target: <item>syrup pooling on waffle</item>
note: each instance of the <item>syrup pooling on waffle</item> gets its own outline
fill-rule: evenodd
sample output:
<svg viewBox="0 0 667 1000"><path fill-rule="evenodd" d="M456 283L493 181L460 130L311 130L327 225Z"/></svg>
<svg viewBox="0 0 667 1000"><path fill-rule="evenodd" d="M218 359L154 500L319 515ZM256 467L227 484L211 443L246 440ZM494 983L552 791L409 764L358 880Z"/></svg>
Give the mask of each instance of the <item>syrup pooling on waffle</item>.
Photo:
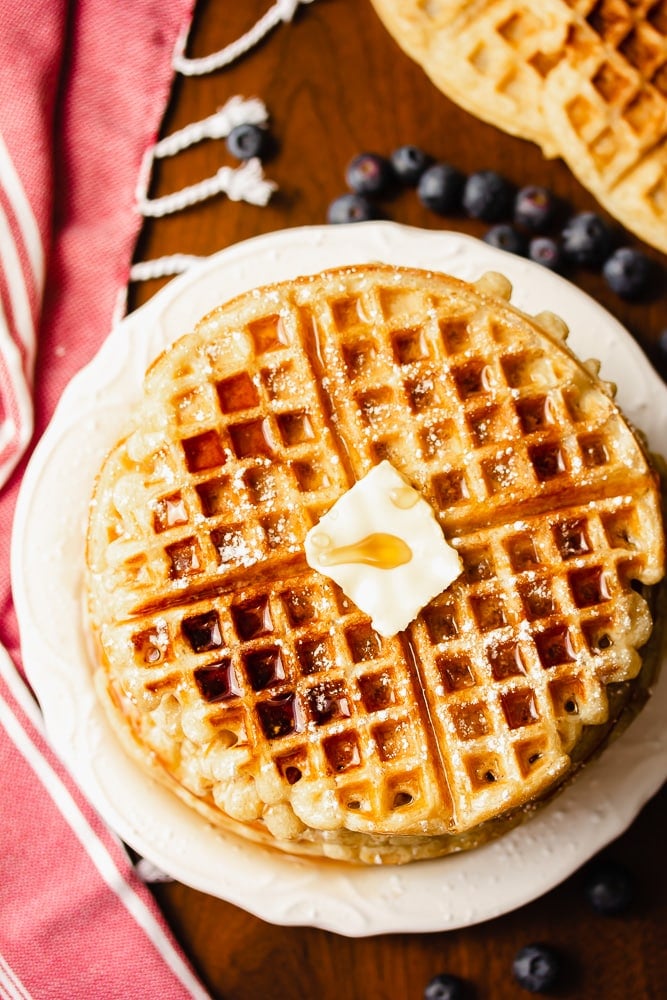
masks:
<svg viewBox="0 0 667 1000"><path fill-rule="evenodd" d="M118 567L112 586L125 587L126 612L139 612L132 580L160 590L159 597L142 602L155 611L163 602L180 601L186 592L190 600L212 580L235 579L242 569L288 562L301 554L303 536L313 519L347 486L341 464L332 462L330 439L305 356L285 310L282 316L264 316L227 342L224 353L204 342L196 356L176 359L168 374L157 368L148 376L148 391L157 399L157 410L146 407L145 422L126 442L116 456L107 560ZM142 505L136 503L138 488L142 495Z"/></svg>
<svg viewBox="0 0 667 1000"><path fill-rule="evenodd" d="M122 723L151 762L214 814L293 845L314 841L323 852L357 858L380 838L421 837L411 856L433 853L432 837L451 834L450 851L460 833L536 799L568 772L584 726L608 721L606 685L635 677L651 624L646 604L632 583L654 584L661 577L663 553L658 489L643 452L591 366L580 365L563 344L564 326L546 314L534 322L508 305L509 287L497 276L474 287L449 277L374 265L320 275L247 295L216 311L151 367L134 429L112 452L102 468L91 512L88 552L91 619L102 651L102 681ZM383 639L333 583L307 567L302 549L306 532L354 483L385 458L427 499L464 565L464 573L401 634Z"/></svg>
<svg viewBox="0 0 667 1000"><path fill-rule="evenodd" d="M156 729L148 737L170 767L176 765L187 788L204 795L216 779L215 804L234 818L248 821L260 816L282 836L302 831L304 825L280 807L284 787L291 790L297 812L317 827L371 828L384 818L399 808L397 828L450 810L424 772L421 733L410 716L415 702L414 685L394 641L378 638L365 619L335 589L304 573L294 580L222 596L211 603L169 610L157 624L153 620L128 623L124 642L132 647L137 670L132 672L137 687L128 692L151 711ZM264 773L256 775L257 791L242 774L262 743L269 749ZM172 741L176 735L207 751L191 760L174 758ZM177 714L177 729L170 731L169 712ZM183 675L193 677L189 692L183 691Z"/></svg>
<svg viewBox="0 0 667 1000"><path fill-rule="evenodd" d="M541 517L474 533L457 543L465 565L463 579L421 613L412 633L439 742L448 746L449 781L472 790L465 802L456 803L469 822L485 820L497 812L509 788L523 788L526 795L540 786L549 772L554 778L567 767L567 755L580 735L582 725L603 723L608 717L605 684L635 675L641 664L636 648L647 640L652 625L643 601L628 585L628 543L620 541L619 531L626 535L626 519L634 523L634 515L611 501L592 516L585 507L570 509L547 524Z"/></svg>
<svg viewBox="0 0 667 1000"><path fill-rule="evenodd" d="M536 736L540 715L531 716L528 745L511 704L528 695L507 693L503 705L492 691L497 685L487 646L477 669L474 693L444 682L448 706L442 713L440 696L430 699L431 721L442 719L441 744L461 747L445 770L456 801L458 823L466 826L496 813L512 785L512 797L531 786L530 769L559 771L583 723L604 721L606 705L602 684L637 672L641 661L629 644L642 645L651 625L628 581L636 569L617 540L641 536L630 502L624 511L619 494L641 492L646 474L645 459L605 392L565 352L545 350L544 334L517 327L515 313L488 309L453 284L441 300L430 288L381 285L372 285L360 300L342 298L318 311L319 349L327 374L323 381L332 399L340 435L356 444L351 454L358 474L384 457L396 463L429 499L447 530L461 531L463 549L487 522L500 522L487 535L484 563L490 580L471 589L455 583L448 594L461 596L452 620L460 623L462 647L470 649L472 635L500 646L528 621L531 625L524 638L526 661L536 667L528 684L538 686L553 742ZM564 558L556 540L542 540L540 551L541 576L530 569L518 582L518 538L528 540L540 526L544 512L556 512L562 504L570 513L559 524L573 535L578 524L589 548L555 580L551 577ZM433 668L432 645L438 632L416 626L412 632L427 638L411 650L418 663L432 665L426 692L443 691L441 661ZM608 626L621 645L595 646L597 606L615 600L617 617ZM507 530L512 558L492 538L517 510L534 515L522 532L515 526ZM592 528L584 504L605 504L606 535L600 520ZM510 766L499 766L499 756L487 753L487 744L501 741ZM652 523L660 516L650 495L644 511ZM464 697L460 712L449 702ZM649 578L656 578L657 567L645 568ZM446 635L447 656L456 644ZM555 318L542 320L558 330Z"/></svg>
<svg viewBox="0 0 667 1000"><path fill-rule="evenodd" d="M326 369L321 381L331 399L339 438L346 440L345 451L358 479L382 459L389 459L415 483L448 529L473 528L481 517L505 518L517 512L552 510L575 490L580 500L623 492L630 476L643 483L647 466L634 437L599 383L564 350L556 350L541 326L529 327L513 310L502 311L482 297L471 301L469 286L454 283L442 294L400 281L373 286L349 300L343 297L317 311L318 352ZM546 313L542 321L563 336L563 325Z"/></svg>
<svg viewBox="0 0 667 1000"><path fill-rule="evenodd" d="M339 774L336 811L345 809L351 829L377 824L379 812L388 828L410 826L432 815L449 815L445 794L427 773L417 773L423 742L407 714L415 699L412 679L400 658L387 670L388 645L352 616L336 636L333 622L354 610L319 579L310 582L302 556L304 533L351 482L338 462L300 339L312 316L287 307L280 314L250 321L233 345L174 360L164 387L157 366L147 380L155 393L168 392L167 421L169 448L154 448L165 411L147 412L140 428L111 459L107 471L113 484L97 494L114 498L106 514L112 525L105 558L113 568L108 581L119 611L132 617L121 643L132 650L135 663L152 673L130 671L131 696L159 717L150 739L193 790L200 791L203 783L161 738L160 731L170 727L169 745L176 735L171 718L183 709L180 725L187 738L213 743L206 757L217 768L217 750L235 761L224 769L241 770L250 751L266 740L278 749L265 783L295 784L295 776L307 778L292 795L299 800L299 813L317 823L319 798L331 793L332 779L319 782L318 775ZM233 779L218 804L234 817L252 819L260 803L245 779ZM277 589L250 590L245 577L256 566L258 575L287 581ZM337 664L359 663L356 680L349 690ZM192 671L194 705L189 709L182 686L182 672ZM353 769L353 789L349 792L344 773ZM130 462L139 463L142 471L121 472ZM360 742L376 749L359 756ZM321 740L313 749L313 726ZM150 596L137 602L144 585ZM393 821L394 801L402 807ZM245 370L229 374L241 362Z"/></svg>

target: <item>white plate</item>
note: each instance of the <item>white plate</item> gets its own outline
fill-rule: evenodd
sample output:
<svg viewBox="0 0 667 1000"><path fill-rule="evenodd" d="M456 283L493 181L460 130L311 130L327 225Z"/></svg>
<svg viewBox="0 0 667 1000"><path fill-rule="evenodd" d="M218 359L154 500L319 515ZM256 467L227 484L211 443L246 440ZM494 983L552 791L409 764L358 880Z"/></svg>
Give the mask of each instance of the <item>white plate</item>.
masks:
<svg viewBox="0 0 667 1000"><path fill-rule="evenodd" d="M117 440L131 406L140 395L143 372L154 355L217 303L253 286L343 264L377 260L444 270L469 280L489 269L502 270L515 284L514 303L532 314L550 308L571 326L571 344L581 356L603 358L603 377L619 382L619 401L629 417L647 433L652 447L667 454L667 391L629 334L603 309L571 284L534 264L458 234L410 229L385 222L351 226L293 229L250 240L218 253L171 283L113 330L93 362L72 380L26 471L16 513L12 550L12 577L26 670L40 700L51 741L82 788L110 826L137 851L178 880L243 907L270 922L316 926L352 936L404 931L427 932L469 925L509 911L545 893L625 829L667 776L667 684L663 678L645 710L627 732L537 817L496 842L474 852L396 869L347 867L339 863L299 860L221 835L143 773L119 748L97 703L91 683L91 661L81 617L84 530L93 479L105 450Z"/></svg>

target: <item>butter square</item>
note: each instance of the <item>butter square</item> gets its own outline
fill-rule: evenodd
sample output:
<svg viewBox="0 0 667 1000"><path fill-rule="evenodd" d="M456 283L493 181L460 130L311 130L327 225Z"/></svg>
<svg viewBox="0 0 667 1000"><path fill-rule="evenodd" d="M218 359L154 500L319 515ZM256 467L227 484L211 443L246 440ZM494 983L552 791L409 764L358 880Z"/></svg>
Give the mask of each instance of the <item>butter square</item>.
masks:
<svg viewBox="0 0 667 1000"><path fill-rule="evenodd" d="M383 637L390 637L403 630L432 599L448 587L461 574L462 566L458 553L448 543L430 505L400 474L388 461L382 461L346 492L307 534L305 540L305 554L309 565L338 584L349 599L371 619L374 629Z"/></svg>

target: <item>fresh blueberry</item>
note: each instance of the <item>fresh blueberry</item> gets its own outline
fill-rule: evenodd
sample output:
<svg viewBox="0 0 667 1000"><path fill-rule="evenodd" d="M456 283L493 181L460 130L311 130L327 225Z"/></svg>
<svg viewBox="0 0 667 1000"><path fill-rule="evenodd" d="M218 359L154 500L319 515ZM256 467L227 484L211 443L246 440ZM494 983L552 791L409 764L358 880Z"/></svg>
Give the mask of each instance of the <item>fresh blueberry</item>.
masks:
<svg viewBox="0 0 667 1000"><path fill-rule="evenodd" d="M658 357L663 365L667 362L667 328L665 328L659 334L656 345Z"/></svg>
<svg viewBox="0 0 667 1000"><path fill-rule="evenodd" d="M443 973L435 976L430 980L425 989L423 996L424 1000L464 1000L466 993L464 981L458 977L450 974Z"/></svg>
<svg viewBox="0 0 667 1000"><path fill-rule="evenodd" d="M521 255L525 255L527 250L526 241L523 235L511 225L506 223L498 223L490 228L483 237L484 241L490 245L509 252Z"/></svg>
<svg viewBox="0 0 667 1000"><path fill-rule="evenodd" d="M627 910L632 902L634 894L634 880L628 869L620 863L609 860L600 860L592 865L587 873L584 885L584 892L592 908L598 913L609 916L617 915Z"/></svg>
<svg viewBox="0 0 667 1000"><path fill-rule="evenodd" d="M468 216L488 222L500 221L510 216L514 193L513 187L508 180L493 170L483 170L473 173L468 177L463 193L463 207Z"/></svg>
<svg viewBox="0 0 667 1000"><path fill-rule="evenodd" d="M361 153L353 158L346 167L345 177L347 185L353 193L364 195L381 195L390 190L395 179L394 171L388 159L375 153Z"/></svg>
<svg viewBox="0 0 667 1000"><path fill-rule="evenodd" d="M327 213L327 221L332 224L351 223L371 220L377 217L374 207L367 198L362 195L352 193L348 193L340 196L330 203Z"/></svg>
<svg viewBox="0 0 667 1000"><path fill-rule="evenodd" d="M552 193L546 188L534 185L521 188L517 193L514 204L514 221L519 224L534 232L543 232L552 223L556 209L556 201Z"/></svg>
<svg viewBox="0 0 667 1000"><path fill-rule="evenodd" d="M560 961L559 957L553 948L545 944L539 943L534 943L521 948L515 956L513 963L513 974L518 984L526 990L533 993L539 993L548 991L554 986L558 978L560 970Z"/></svg>
<svg viewBox="0 0 667 1000"><path fill-rule="evenodd" d="M612 234L610 229L603 219L592 212L583 212L575 215L566 223L562 233L562 244L565 257L574 264L581 266L594 268L600 267L609 255L612 248Z"/></svg>
<svg viewBox="0 0 667 1000"><path fill-rule="evenodd" d="M652 361L657 369L666 381L667 379L667 328L664 328L658 335L656 341L649 346L647 350Z"/></svg>
<svg viewBox="0 0 667 1000"><path fill-rule="evenodd" d="M529 241L528 250L528 257L533 261L540 264L553 271L561 271L563 264L563 255L561 247L555 240L545 236L536 236Z"/></svg>
<svg viewBox="0 0 667 1000"><path fill-rule="evenodd" d="M426 168L419 179L417 186L417 195L422 204L427 208L439 214L450 214L460 209L462 195L465 183L465 177L458 169L447 163L438 162Z"/></svg>
<svg viewBox="0 0 667 1000"><path fill-rule="evenodd" d="M627 299L635 299L640 297L649 290L654 273L654 266L652 260L645 255L641 250L630 247L619 247L608 257L603 266L603 275L610 288L620 296Z"/></svg>
<svg viewBox="0 0 667 1000"><path fill-rule="evenodd" d="M419 148L413 145L405 145L398 148L391 154L390 161L396 175L401 182L409 186L415 186L430 162L430 157Z"/></svg>
<svg viewBox="0 0 667 1000"><path fill-rule="evenodd" d="M254 124L241 124L232 129L226 139L226 144L231 155L240 160L246 160L256 157L260 157L265 148L266 138L266 130Z"/></svg>

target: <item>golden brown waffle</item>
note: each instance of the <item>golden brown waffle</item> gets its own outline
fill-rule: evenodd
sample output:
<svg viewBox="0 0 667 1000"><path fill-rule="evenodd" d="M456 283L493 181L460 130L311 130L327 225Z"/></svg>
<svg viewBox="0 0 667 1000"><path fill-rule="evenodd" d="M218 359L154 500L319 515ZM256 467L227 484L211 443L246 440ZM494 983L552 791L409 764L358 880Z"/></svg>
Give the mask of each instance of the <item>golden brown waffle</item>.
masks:
<svg viewBox="0 0 667 1000"><path fill-rule="evenodd" d="M577 177L618 220L649 243L667 253L667 2L661 0L614 1L578 0L577 17L570 28L568 55L546 76L542 104L544 117L564 159Z"/></svg>
<svg viewBox="0 0 667 1000"><path fill-rule="evenodd" d="M638 675L652 620L638 586L655 584L663 576L663 538L657 478L592 363L582 364L566 349L564 324L549 313L531 319L509 305L509 283L496 274L472 285L444 275L373 265L339 270L251 292L216 310L152 364L130 433L114 448L102 467L91 506L87 552L90 619L101 653L98 683L119 731L151 770L217 823L290 850L364 861L403 861L472 846L502 831L573 771L573 759L589 756L591 731L602 734L615 721L619 691ZM385 458L425 497L464 564L463 574L399 635L384 639L333 583L305 564L304 535L345 491Z"/></svg>
<svg viewBox="0 0 667 1000"><path fill-rule="evenodd" d="M533 4L519 0L484 0L469 4L461 0L434 0L426 3L419 0L372 0L376 10L395 39L411 57L420 64L438 87L452 100L476 116L508 132L537 142L547 155L557 155L558 149L543 119L540 98L544 77L552 65L555 53L563 52L567 31L567 16L549 4Z"/></svg>
<svg viewBox="0 0 667 1000"><path fill-rule="evenodd" d="M473 4L457 0L372 0L383 21L405 51L420 64L443 92L475 115L511 133L538 142L547 156L561 155L579 179L616 218L648 242L667 253L667 0L545 0L537 5L518 0L479 0Z"/></svg>

